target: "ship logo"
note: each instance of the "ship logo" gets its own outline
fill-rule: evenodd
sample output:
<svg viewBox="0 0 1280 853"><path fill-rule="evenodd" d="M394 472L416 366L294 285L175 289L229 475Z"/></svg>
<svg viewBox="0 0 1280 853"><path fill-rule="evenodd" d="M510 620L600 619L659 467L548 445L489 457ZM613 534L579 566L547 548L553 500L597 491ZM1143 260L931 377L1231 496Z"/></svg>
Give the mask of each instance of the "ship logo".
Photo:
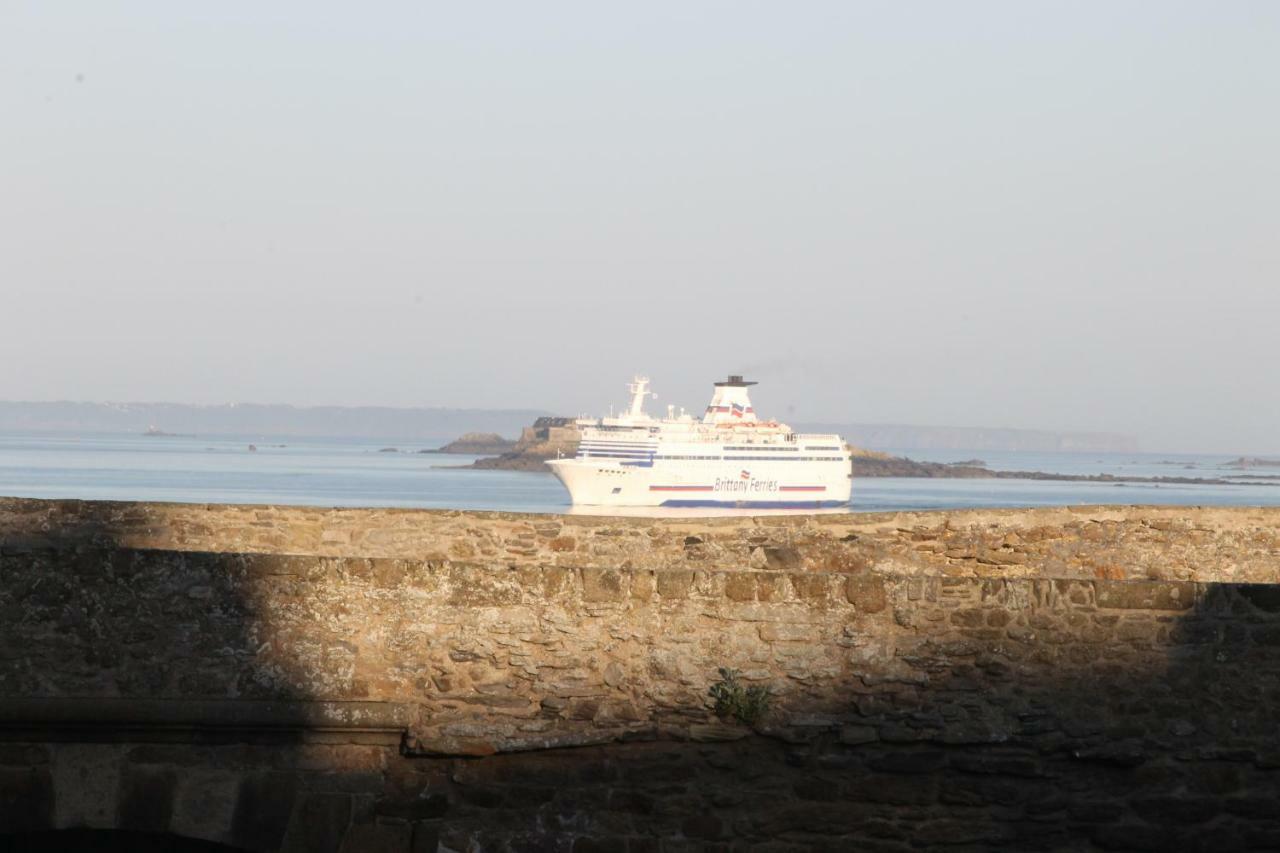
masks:
<svg viewBox="0 0 1280 853"><path fill-rule="evenodd" d="M745 469L741 471L740 476L742 480L750 480L750 472Z"/></svg>
<svg viewBox="0 0 1280 853"><path fill-rule="evenodd" d="M735 402L731 404L731 411L734 417L743 417L745 413L745 407Z"/></svg>

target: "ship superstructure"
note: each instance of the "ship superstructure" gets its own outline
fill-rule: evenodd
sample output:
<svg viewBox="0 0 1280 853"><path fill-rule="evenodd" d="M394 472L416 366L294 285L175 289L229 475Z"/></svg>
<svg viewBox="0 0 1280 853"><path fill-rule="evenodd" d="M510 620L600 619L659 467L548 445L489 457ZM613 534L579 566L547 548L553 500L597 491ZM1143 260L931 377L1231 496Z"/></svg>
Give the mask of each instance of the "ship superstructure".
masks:
<svg viewBox="0 0 1280 853"><path fill-rule="evenodd" d="M575 456L547 462L569 491L574 505L777 508L814 508L847 505L851 492L850 452L841 438L833 434L796 434L785 424L758 418L747 392L755 383L733 374L716 384L713 398L700 419L668 405L666 418L655 418L644 412L645 402L651 395L648 378L637 376L629 386L632 400L624 414L596 419L578 419L581 441Z"/></svg>

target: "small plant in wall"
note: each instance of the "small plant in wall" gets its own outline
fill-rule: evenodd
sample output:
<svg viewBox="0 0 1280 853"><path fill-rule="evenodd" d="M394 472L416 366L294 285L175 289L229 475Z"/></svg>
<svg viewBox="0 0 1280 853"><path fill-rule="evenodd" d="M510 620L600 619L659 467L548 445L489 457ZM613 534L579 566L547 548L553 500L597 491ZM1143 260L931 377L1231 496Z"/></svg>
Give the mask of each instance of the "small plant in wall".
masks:
<svg viewBox="0 0 1280 853"><path fill-rule="evenodd" d="M767 686L753 686L745 687L739 680L740 672L723 667L718 670L721 679L709 688L709 695L715 702L714 712L722 719L733 719L747 726L756 726L768 713L772 698L771 689Z"/></svg>

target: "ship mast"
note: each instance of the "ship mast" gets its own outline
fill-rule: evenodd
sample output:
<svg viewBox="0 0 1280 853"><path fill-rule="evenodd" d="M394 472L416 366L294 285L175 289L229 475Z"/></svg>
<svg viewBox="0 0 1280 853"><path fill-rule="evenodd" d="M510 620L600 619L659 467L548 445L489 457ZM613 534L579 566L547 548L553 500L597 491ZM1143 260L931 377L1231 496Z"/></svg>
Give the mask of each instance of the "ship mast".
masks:
<svg viewBox="0 0 1280 853"><path fill-rule="evenodd" d="M646 399L651 396L656 397L648 388L649 378L641 376L635 376L632 383L627 386L632 396L628 416L634 418L640 418L644 416L643 408Z"/></svg>

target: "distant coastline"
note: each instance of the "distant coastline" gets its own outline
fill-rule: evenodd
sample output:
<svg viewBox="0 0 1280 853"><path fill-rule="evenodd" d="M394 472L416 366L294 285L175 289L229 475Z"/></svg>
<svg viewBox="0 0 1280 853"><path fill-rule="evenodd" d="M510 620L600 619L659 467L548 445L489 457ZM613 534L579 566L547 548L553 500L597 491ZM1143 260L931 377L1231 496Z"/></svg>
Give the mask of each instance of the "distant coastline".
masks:
<svg viewBox="0 0 1280 853"><path fill-rule="evenodd" d="M1175 476L1146 476L1103 474L1073 474L1039 471L989 469L980 458L951 463L917 461L910 458L859 448L854 446L851 475L856 478L986 479L1125 484L1214 485L1242 485L1241 480L1248 480L1253 485L1271 486L1280 484L1280 472L1275 476L1241 474L1238 478ZM482 456L469 464L449 467L476 469L550 473L547 460L576 454L579 434L571 419L543 417L523 429L519 440L510 443L495 435L465 435L432 453L468 453ZM1280 462L1254 457L1242 457L1226 465L1237 468L1280 466ZM485 446L497 452L484 453Z"/></svg>
<svg viewBox="0 0 1280 853"><path fill-rule="evenodd" d="M537 409L494 409L431 407L295 406L284 404L236 404L201 405L159 402L0 402L0 431L86 432L140 434L151 428L166 435L247 435L440 441L470 433L502 437L519 435L528 424L549 414ZM1131 436L1086 432L1066 432L980 427L801 422L793 425L801 431L837 433L858 447L931 450L952 449L971 451L1138 452L1138 441Z"/></svg>
<svg viewBox="0 0 1280 853"><path fill-rule="evenodd" d="M798 431L839 434L850 444L860 447L935 450L1040 452L1121 453L1140 453L1139 441L1133 436L1106 432L1060 431L980 427L920 426L903 424L826 423L798 423L793 425Z"/></svg>
<svg viewBox="0 0 1280 853"><path fill-rule="evenodd" d="M514 434L544 412L527 409L496 410L482 409L305 406L250 404L196 405L168 403L0 402L0 431L148 434L155 436L194 435L206 436L245 435L438 441L443 437L472 432Z"/></svg>

